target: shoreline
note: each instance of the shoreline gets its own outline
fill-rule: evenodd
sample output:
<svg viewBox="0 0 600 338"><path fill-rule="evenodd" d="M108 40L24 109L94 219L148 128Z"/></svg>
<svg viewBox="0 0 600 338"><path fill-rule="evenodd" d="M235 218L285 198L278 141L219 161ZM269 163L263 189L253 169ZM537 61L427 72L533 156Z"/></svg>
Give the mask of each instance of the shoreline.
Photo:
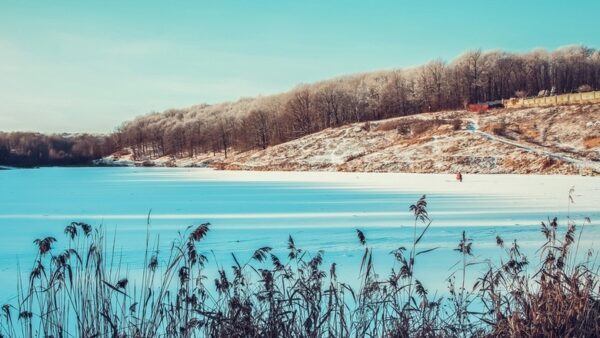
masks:
<svg viewBox="0 0 600 338"><path fill-rule="evenodd" d="M249 183L256 182L294 184L300 185L307 184L329 189L377 191L388 193L408 192L420 195L427 194L465 195L507 197L514 198L514 207L535 206L540 200L550 200L553 207L561 210L565 208L570 189L574 187L574 198L576 202L571 209L597 211L600 204L600 180L594 176L559 174L463 174L463 182L457 182L454 175L450 173L414 173L315 171L269 171L225 170L203 167L188 167L80 166L78 167L43 167L38 170L60 170L64 169L83 170L118 170L122 169L125 175L116 182L139 181L183 182L218 181L236 183Z"/></svg>
<svg viewBox="0 0 600 338"><path fill-rule="evenodd" d="M234 166L230 167L221 163L212 164L206 164L202 162L195 163L191 165L167 165L161 162L156 163L152 160L139 161L122 163L109 164L105 162L101 164L60 165L47 165L20 167L21 166L6 166L0 165L0 170L38 169L47 168L144 168L181 169L208 169L216 171L262 172L267 173L272 173L276 172L285 173L327 173L370 174L409 174L432 175L455 175L455 172L447 171L425 172L393 171L367 171L335 170L335 168L329 168L317 169L313 168L305 169L283 169L279 167L270 168L260 167L255 168ZM504 172L500 173L472 172L472 173L467 172L462 174L475 175L493 175L497 176L506 175L543 176L549 177L556 176L583 177L596 177L600 175L596 172L590 173L547 173L539 172L517 173ZM189 157L181 159L186 162L194 162ZM153 164L144 164L141 162L150 162Z"/></svg>
<svg viewBox="0 0 600 338"><path fill-rule="evenodd" d="M187 181L268 182L272 183L319 184L325 188L342 189L353 189L394 193L407 192L418 194L438 194L461 195L466 194L486 196L511 197L518 196L515 205L532 207L538 204L539 199L551 201L554 209L565 209L570 188L575 188L574 197L576 203L572 207L572 211L596 211L600 202L600 181L597 177L576 175L514 174L473 174L463 175L463 182L457 182L453 174L437 173L433 174L423 173L387 173L312 171L257 171L235 170L217 170L209 168L166 168L156 167L144 172L136 172L131 175L137 180Z"/></svg>

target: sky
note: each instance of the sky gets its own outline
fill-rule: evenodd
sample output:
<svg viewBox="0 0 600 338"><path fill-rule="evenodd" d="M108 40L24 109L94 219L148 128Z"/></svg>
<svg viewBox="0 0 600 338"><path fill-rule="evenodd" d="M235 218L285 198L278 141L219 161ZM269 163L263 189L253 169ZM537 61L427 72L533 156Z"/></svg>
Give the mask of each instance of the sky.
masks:
<svg viewBox="0 0 600 338"><path fill-rule="evenodd" d="M123 122L145 113L200 104L236 100L241 97L273 94L288 90L301 83L308 83L346 74L418 65L439 58L449 61L469 49L500 49L517 52L538 48L555 49L564 45L582 44L595 48L600 48L600 27L597 16L600 11L600 1L459 1L261 1L79 1L0 0L0 131L81 132L108 133Z"/></svg>

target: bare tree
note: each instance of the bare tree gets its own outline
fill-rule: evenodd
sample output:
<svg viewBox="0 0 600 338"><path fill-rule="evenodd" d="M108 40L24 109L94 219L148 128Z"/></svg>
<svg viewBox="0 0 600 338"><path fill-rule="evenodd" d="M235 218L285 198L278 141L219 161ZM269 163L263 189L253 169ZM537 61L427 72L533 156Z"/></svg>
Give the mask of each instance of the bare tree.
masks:
<svg viewBox="0 0 600 338"><path fill-rule="evenodd" d="M286 106L286 110L290 116L292 121L293 132L298 136L306 135L314 131L313 127L314 123L312 114L313 102L312 96L310 92L307 88L305 88L293 93Z"/></svg>
<svg viewBox="0 0 600 338"><path fill-rule="evenodd" d="M271 138L271 133L273 132L271 115L267 111L263 110L253 110L244 121L248 128L250 128L254 140L254 144L261 148L261 149L265 149L269 146Z"/></svg>
<svg viewBox="0 0 600 338"><path fill-rule="evenodd" d="M224 157L227 158L228 156L228 151L233 141L235 126L235 122L236 124L235 118L231 117L223 117L218 120L217 125L217 136L220 142L220 146L224 153Z"/></svg>

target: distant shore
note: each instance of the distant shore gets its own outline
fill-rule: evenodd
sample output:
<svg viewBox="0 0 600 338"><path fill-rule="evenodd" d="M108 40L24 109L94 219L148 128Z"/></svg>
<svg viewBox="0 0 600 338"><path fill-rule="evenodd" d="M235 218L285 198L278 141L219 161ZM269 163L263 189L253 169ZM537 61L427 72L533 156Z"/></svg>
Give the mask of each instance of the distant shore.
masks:
<svg viewBox="0 0 600 338"><path fill-rule="evenodd" d="M126 148L94 162L98 165L119 166L196 167L208 167L216 169L259 171L308 171L455 174L459 172L470 174L527 174L596 176L600 174L600 136L595 131L598 124L594 119L600 111L600 105L590 105L519 109L500 109L480 114L464 111L447 111L350 124L328 129L263 149L240 151L233 149L223 152L194 152L191 156L186 153L177 156L160 154L152 156L142 154L135 148Z"/></svg>

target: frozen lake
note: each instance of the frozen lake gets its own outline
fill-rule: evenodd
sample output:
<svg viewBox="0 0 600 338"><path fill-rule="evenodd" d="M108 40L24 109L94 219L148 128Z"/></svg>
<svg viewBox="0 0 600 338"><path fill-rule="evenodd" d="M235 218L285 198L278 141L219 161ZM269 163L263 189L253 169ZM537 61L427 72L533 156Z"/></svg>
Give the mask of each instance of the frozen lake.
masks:
<svg viewBox="0 0 600 338"><path fill-rule="evenodd" d="M284 258L288 235L292 235L298 247L311 252L325 250L325 271L329 270L328 264L336 261L340 278L355 282L363 250L357 241L355 228L362 229L375 252L375 269L380 275L387 276L394 262L389 252L400 246L409 246L412 240L412 216L408 209L422 194L427 194L432 225L420 248L440 248L419 258L415 275L430 289L444 292L444 279L452 272L451 267L460 258L454 250L464 229L472 240L476 260L497 259L501 253L494 243L497 233L507 242L517 239L524 250L532 254L543 243L538 224L549 217L559 217L561 226L565 227L567 214L580 225L585 217L591 218L592 224L584 229L582 248L597 247L600 237L597 221L600 217L600 179L591 177L559 176L466 175L462 183L457 183L452 175L326 173L237 172L202 169L162 168L45 168L40 169L0 171L0 301L7 302L15 291L18 267L26 277L37 250L32 242L36 237L55 236L61 244L67 241L62 229L73 221L105 226L110 242L114 234L117 251L122 254L123 262L132 273L142 265L147 215L151 209L151 235L159 236L163 255L173 239L188 226L208 222L212 224L208 237L201 245L211 261L227 267L231 265L231 253L247 259L258 247L269 246ZM568 191L575 186L574 204L568 204Z"/></svg>

